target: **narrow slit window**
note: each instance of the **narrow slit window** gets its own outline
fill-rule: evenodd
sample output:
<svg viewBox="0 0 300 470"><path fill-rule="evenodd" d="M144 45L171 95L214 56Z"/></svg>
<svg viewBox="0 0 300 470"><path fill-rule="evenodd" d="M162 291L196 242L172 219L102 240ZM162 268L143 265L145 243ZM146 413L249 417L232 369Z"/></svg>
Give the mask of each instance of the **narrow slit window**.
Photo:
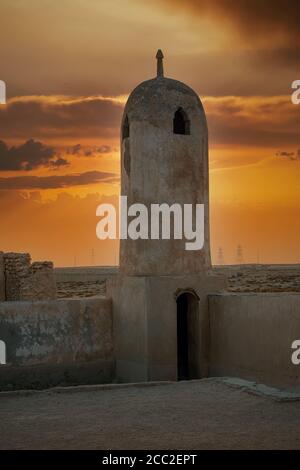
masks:
<svg viewBox="0 0 300 470"><path fill-rule="evenodd" d="M124 120L122 131L122 140L124 140L124 139L129 137L130 130L129 127L129 120L127 114Z"/></svg>
<svg viewBox="0 0 300 470"><path fill-rule="evenodd" d="M175 134L188 135L190 134L190 122L187 115L182 108L178 108L176 112L175 113L173 121L173 133Z"/></svg>

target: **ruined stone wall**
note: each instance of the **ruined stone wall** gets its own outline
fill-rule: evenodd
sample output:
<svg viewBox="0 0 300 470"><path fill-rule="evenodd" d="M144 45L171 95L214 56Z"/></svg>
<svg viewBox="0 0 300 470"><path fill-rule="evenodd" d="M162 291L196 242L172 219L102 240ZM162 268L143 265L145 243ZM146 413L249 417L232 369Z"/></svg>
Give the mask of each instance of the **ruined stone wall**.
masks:
<svg viewBox="0 0 300 470"><path fill-rule="evenodd" d="M6 293L5 296L7 301L17 301L21 300L21 284L23 279L28 276L30 267L31 259L30 254L26 253L4 253L5 279L5 289Z"/></svg>
<svg viewBox="0 0 300 470"><path fill-rule="evenodd" d="M48 261L31 263L31 258L29 253L14 253L0 253L0 301L43 300L52 300L56 299L56 284L53 266L53 263Z"/></svg>
<svg viewBox="0 0 300 470"><path fill-rule="evenodd" d="M5 300L5 276L4 263L4 259L3 252L0 252L0 302L6 301Z"/></svg>
<svg viewBox="0 0 300 470"><path fill-rule="evenodd" d="M23 277L20 282L20 300L52 300L56 299L57 294L56 289L56 285L54 272L53 267L53 263L48 261L42 262L36 262L32 263L29 269L27 276Z"/></svg>

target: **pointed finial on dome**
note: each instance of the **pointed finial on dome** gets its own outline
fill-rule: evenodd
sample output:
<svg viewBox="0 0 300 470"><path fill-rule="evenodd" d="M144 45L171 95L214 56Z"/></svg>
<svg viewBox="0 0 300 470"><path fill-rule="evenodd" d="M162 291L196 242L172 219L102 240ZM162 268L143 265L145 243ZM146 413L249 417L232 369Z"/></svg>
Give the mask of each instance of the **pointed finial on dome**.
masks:
<svg viewBox="0 0 300 470"><path fill-rule="evenodd" d="M157 62L157 77L162 77L164 76L163 65L163 58L164 56L161 50L162 49L158 49L156 56Z"/></svg>

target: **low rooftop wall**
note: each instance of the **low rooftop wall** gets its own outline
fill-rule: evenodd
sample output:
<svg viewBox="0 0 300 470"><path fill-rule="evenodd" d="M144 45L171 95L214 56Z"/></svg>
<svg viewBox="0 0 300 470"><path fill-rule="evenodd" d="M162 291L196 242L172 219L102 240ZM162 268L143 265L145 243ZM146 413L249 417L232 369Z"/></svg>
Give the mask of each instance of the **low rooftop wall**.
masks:
<svg viewBox="0 0 300 470"><path fill-rule="evenodd" d="M103 383L112 381L114 370L111 303L109 299L73 299L65 300L26 302L0 302L0 340L5 341L6 351L6 365L0 365L0 389L19 388L40 388L69 383Z"/></svg>
<svg viewBox="0 0 300 470"><path fill-rule="evenodd" d="M300 339L300 294L281 293L237 294L224 293L209 296L210 336L210 376L234 376L281 386L300 386L300 365L294 365L291 360L292 352L291 345L294 340Z"/></svg>

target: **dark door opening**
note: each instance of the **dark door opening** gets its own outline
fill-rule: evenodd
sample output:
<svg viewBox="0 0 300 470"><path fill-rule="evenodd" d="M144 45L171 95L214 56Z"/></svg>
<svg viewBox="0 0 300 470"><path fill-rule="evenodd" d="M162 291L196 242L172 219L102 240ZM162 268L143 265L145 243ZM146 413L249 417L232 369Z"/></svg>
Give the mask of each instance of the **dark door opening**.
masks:
<svg viewBox="0 0 300 470"><path fill-rule="evenodd" d="M188 347L188 331L187 298L186 294L181 294L177 300L177 360L178 376L178 380L185 380L189 378L189 374Z"/></svg>
<svg viewBox="0 0 300 470"><path fill-rule="evenodd" d="M186 380L200 377L199 364L199 357L200 353L199 348L199 317L198 298L193 293L185 292L180 295L177 299L177 374L178 380Z"/></svg>

